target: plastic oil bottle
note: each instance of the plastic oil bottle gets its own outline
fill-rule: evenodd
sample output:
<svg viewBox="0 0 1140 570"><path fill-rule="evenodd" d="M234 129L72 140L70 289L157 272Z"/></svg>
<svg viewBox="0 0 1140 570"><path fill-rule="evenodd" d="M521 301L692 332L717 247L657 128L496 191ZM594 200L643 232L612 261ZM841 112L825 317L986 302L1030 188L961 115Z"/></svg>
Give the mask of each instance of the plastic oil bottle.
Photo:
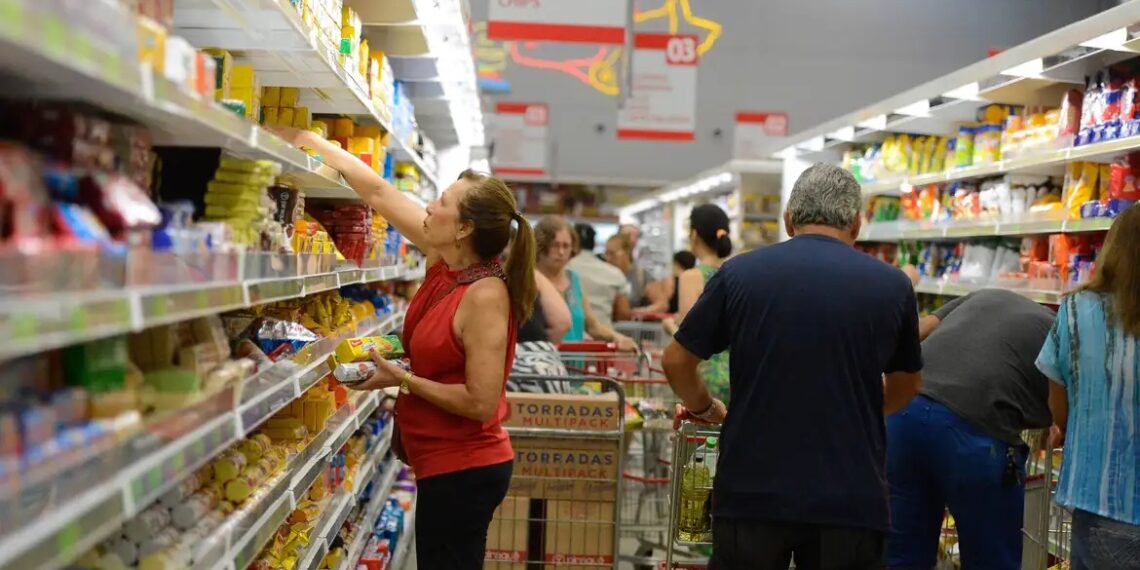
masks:
<svg viewBox="0 0 1140 570"><path fill-rule="evenodd" d="M698 542L706 541L709 536L709 519L707 510L711 484L711 478L709 469L705 462L705 453L703 446L698 448L692 459L683 467L678 536L681 541Z"/></svg>

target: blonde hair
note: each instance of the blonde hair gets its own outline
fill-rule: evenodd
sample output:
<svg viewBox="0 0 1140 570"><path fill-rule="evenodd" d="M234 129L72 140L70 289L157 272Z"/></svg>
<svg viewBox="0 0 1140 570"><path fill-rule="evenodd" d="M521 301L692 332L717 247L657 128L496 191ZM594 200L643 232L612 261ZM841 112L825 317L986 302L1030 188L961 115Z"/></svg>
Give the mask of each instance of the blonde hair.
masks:
<svg viewBox="0 0 1140 570"><path fill-rule="evenodd" d="M1140 207L1134 206L1125 210L1113 223L1108 232L1103 246L1097 258L1093 278L1078 289L1098 293L1108 297L1107 312L1111 321L1133 336L1140 337Z"/></svg>

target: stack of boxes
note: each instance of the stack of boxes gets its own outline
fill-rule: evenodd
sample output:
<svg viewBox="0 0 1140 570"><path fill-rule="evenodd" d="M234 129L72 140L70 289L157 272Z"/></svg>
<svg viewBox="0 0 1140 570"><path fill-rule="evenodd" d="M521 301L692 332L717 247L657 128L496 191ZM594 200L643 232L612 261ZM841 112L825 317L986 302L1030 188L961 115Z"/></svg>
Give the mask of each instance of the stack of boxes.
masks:
<svg viewBox="0 0 1140 570"><path fill-rule="evenodd" d="M395 98L395 84L392 69L389 61L382 51L374 50L370 53L367 74L368 85L372 103L381 118L390 124L392 120L392 104Z"/></svg>
<svg viewBox="0 0 1140 570"><path fill-rule="evenodd" d="M306 130L312 128L312 116L308 107L299 105L299 89L295 87L284 87L268 86L263 88L261 97L262 109L261 123L265 125L271 125L290 126Z"/></svg>
<svg viewBox="0 0 1140 570"><path fill-rule="evenodd" d="M386 152L390 135L378 127L366 127L355 125L350 118L327 118L315 120L313 126L315 131L322 134L369 165L379 174L383 175L386 158Z"/></svg>

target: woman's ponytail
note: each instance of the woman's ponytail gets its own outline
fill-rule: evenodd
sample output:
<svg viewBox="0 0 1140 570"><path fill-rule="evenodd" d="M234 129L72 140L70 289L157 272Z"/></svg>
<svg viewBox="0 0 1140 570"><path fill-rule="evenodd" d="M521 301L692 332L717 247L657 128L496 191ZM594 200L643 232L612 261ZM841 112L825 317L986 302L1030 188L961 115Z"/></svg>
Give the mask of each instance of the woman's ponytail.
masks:
<svg viewBox="0 0 1140 570"><path fill-rule="evenodd" d="M536 281L534 275L536 260L536 244L534 232L529 223L521 214L516 213L511 216L517 224L517 230L513 243L509 252L505 269L507 276L507 284L513 312L517 317L519 324L526 322L530 317L538 294Z"/></svg>

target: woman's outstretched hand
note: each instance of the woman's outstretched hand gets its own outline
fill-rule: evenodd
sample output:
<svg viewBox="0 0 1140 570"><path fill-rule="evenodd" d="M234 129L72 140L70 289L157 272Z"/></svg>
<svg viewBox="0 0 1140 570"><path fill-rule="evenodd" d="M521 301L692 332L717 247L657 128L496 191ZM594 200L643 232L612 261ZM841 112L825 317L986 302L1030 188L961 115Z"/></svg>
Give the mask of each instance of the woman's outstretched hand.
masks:
<svg viewBox="0 0 1140 570"><path fill-rule="evenodd" d="M265 125L264 128L280 137L293 146L298 147L306 146L312 139L315 134L311 131L296 128L289 126L269 125Z"/></svg>

